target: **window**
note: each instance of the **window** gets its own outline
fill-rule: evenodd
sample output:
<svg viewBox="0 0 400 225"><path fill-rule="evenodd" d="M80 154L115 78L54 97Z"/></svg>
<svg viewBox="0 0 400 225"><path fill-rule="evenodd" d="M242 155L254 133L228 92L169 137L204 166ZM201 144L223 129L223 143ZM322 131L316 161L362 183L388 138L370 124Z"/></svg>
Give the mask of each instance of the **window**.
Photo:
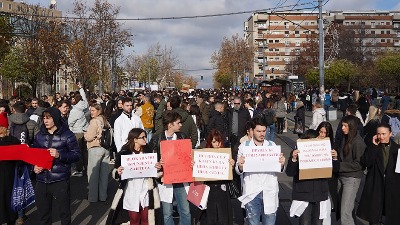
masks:
<svg viewBox="0 0 400 225"><path fill-rule="evenodd" d="M0 8L3 8L3 4L4 3L0 2Z"/></svg>
<svg viewBox="0 0 400 225"><path fill-rule="evenodd" d="M388 30L387 29L386 34L390 34L390 30Z"/></svg>
<svg viewBox="0 0 400 225"><path fill-rule="evenodd" d="M365 22L361 22L361 25L364 26L365 24Z"/></svg>
<svg viewBox="0 0 400 225"><path fill-rule="evenodd" d="M64 85L64 90L67 91L68 89L68 85Z"/></svg>
<svg viewBox="0 0 400 225"><path fill-rule="evenodd" d="M300 40L295 40L295 46L299 47L300 45Z"/></svg>
<svg viewBox="0 0 400 225"><path fill-rule="evenodd" d="M381 21L380 24L381 25L385 25L385 22Z"/></svg>
<svg viewBox="0 0 400 225"><path fill-rule="evenodd" d="M289 48L285 48L285 55L290 55L290 49Z"/></svg>
<svg viewBox="0 0 400 225"><path fill-rule="evenodd" d="M290 46L290 41L289 40L285 40L285 46Z"/></svg>
<svg viewBox="0 0 400 225"><path fill-rule="evenodd" d="M348 27L349 23L350 22L345 22L345 26L346 24Z"/></svg>
<svg viewBox="0 0 400 225"><path fill-rule="evenodd" d="M309 24L309 22L305 22L305 26L308 26Z"/></svg>
<svg viewBox="0 0 400 225"><path fill-rule="evenodd" d="M375 31L371 31L371 34L375 34Z"/></svg>
<svg viewBox="0 0 400 225"><path fill-rule="evenodd" d="M280 57L275 57L275 61L280 61L279 58Z"/></svg>
<svg viewBox="0 0 400 225"><path fill-rule="evenodd" d="M315 22L311 22L311 25L315 25Z"/></svg>
<svg viewBox="0 0 400 225"><path fill-rule="evenodd" d="M392 41L389 39L387 39L387 43L390 43Z"/></svg>
<svg viewBox="0 0 400 225"><path fill-rule="evenodd" d="M57 91L62 91L60 89L60 85L58 83L57 87Z"/></svg>
<svg viewBox="0 0 400 225"><path fill-rule="evenodd" d="M275 43L279 43L279 40L275 40Z"/></svg>
<svg viewBox="0 0 400 225"><path fill-rule="evenodd" d="M375 28L375 22L371 22L371 28Z"/></svg>
<svg viewBox="0 0 400 225"><path fill-rule="evenodd" d="M284 22L284 25L287 30L289 27L289 22Z"/></svg>
<svg viewBox="0 0 400 225"><path fill-rule="evenodd" d="M272 48L270 48L269 51L271 52L275 49Z"/></svg>
<svg viewBox="0 0 400 225"><path fill-rule="evenodd" d="M11 8L13 8L11 3L10 2L8 9L11 10L13 9Z"/></svg>
<svg viewBox="0 0 400 225"><path fill-rule="evenodd" d="M386 25L390 25L390 22L386 22Z"/></svg>
<svg viewBox="0 0 400 225"><path fill-rule="evenodd" d="M18 4L17 11L20 12L22 11L22 7L19 5Z"/></svg>
<svg viewBox="0 0 400 225"><path fill-rule="evenodd" d="M386 32L383 30L381 30L381 34L384 34Z"/></svg>
<svg viewBox="0 0 400 225"><path fill-rule="evenodd" d="M355 22L351 22L351 25L355 25Z"/></svg>
<svg viewBox="0 0 400 225"><path fill-rule="evenodd" d="M295 31L295 37L300 37L300 35L299 31Z"/></svg>
<svg viewBox="0 0 400 225"><path fill-rule="evenodd" d="M269 41L268 39L269 43L273 43L273 40L270 39Z"/></svg>
<svg viewBox="0 0 400 225"><path fill-rule="evenodd" d="M384 43L385 41L385 39L381 39L381 43Z"/></svg>
<svg viewBox="0 0 400 225"><path fill-rule="evenodd" d="M277 48L275 48L275 52L279 52L279 49Z"/></svg>
<svg viewBox="0 0 400 225"><path fill-rule="evenodd" d="M393 24L394 28L399 28L399 23L395 23Z"/></svg>
<svg viewBox="0 0 400 225"><path fill-rule="evenodd" d="M285 34L289 34L289 31L285 31Z"/></svg>

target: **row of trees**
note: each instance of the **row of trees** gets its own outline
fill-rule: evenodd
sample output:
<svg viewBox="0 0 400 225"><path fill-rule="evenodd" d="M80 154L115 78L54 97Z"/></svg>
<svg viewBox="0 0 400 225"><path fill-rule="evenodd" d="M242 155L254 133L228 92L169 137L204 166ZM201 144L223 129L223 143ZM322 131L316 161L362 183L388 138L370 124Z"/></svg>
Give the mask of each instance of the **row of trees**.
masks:
<svg viewBox="0 0 400 225"><path fill-rule="evenodd" d="M336 86L348 91L352 88L360 89L370 87L395 89L399 89L400 73L400 66L398 65L400 58L400 52L394 51L388 47L381 46L377 47L373 36L368 36L368 40L366 34L370 33L361 24L349 27L342 24L332 23L327 29L325 37L325 87L331 87ZM317 87L319 83L319 73L318 68L319 58L318 34L310 34L299 55L294 58L294 74L301 76L305 76L307 85Z"/></svg>
<svg viewBox="0 0 400 225"><path fill-rule="evenodd" d="M27 83L31 87L32 97L36 95L38 85L44 83L52 87L50 92L55 93L57 84L56 73L61 71L61 79L72 81L78 80L86 87L92 91L96 88L111 91L118 87L126 86L132 77L143 83L149 81L144 74L148 74L147 67L151 69L151 83L160 81L162 76L170 72L178 62L171 49L161 49L159 44L149 49L149 53L142 56L133 57L138 63L132 64L132 59L128 60L126 65L122 65L124 49L132 46L131 33L124 29L122 23L116 20L119 14L119 8L111 4L106 0L96 0L90 7L84 0L74 0L73 9L65 19L53 17L50 10L44 10L38 5L30 5L22 4L15 13L0 15L0 74L3 81L9 81L13 88L15 82ZM155 53L162 53L162 61L156 60ZM181 81L185 81L183 72ZM193 79L192 85L197 85ZM138 75L136 71L141 71Z"/></svg>

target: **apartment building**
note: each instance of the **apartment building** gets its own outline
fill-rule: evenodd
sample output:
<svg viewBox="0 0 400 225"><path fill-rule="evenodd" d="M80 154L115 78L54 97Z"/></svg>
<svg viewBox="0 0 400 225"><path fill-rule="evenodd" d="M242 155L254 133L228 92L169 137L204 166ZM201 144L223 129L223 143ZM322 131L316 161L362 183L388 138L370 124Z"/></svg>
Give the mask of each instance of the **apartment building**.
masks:
<svg viewBox="0 0 400 225"><path fill-rule="evenodd" d="M272 14L266 12L264 13L253 13L244 24L244 36L250 47L255 49L255 57L253 71L250 77L250 82L257 83L265 79L285 78L291 74L291 63L293 58L300 54L300 52L309 35L314 32L318 34L318 13L312 12L281 12ZM362 47L368 48L373 52L390 49L400 48L400 12L390 11L331 11L323 13L324 25L326 27L333 23L342 24L354 30L357 38L360 38ZM328 32L332 31L328 29Z"/></svg>
<svg viewBox="0 0 400 225"><path fill-rule="evenodd" d="M62 12L57 9L56 0L48 1L48 8L42 7L38 7L35 5L31 5L27 4L22 1L0 0L0 15L6 15L10 16L10 23L13 24L15 36L23 35L19 28L22 26L19 19L22 17L23 18L31 13L36 13L42 16L52 17L56 20L62 17ZM67 76L70 71L63 67L56 73L56 91L63 94L68 93L75 90L74 81ZM38 97L43 94L49 94L51 90L51 86L44 83L38 85L37 92ZM0 87L2 86L4 81L0 80ZM17 83L15 87L20 84L23 85L23 83ZM3 94L6 95L6 93L0 93L1 98ZM18 45L18 41L14 44ZM5 86L8 84L4 84Z"/></svg>

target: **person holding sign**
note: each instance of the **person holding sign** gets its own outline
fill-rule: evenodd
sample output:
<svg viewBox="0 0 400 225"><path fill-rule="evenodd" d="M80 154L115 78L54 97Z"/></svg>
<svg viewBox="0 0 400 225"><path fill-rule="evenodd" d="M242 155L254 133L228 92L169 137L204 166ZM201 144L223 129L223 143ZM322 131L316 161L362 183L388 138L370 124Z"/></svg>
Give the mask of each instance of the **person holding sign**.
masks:
<svg viewBox="0 0 400 225"><path fill-rule="evenodd" d="M299 150L292 151L292 152L287 165L286 174L291 177L293 177L292 203L290 211L290 216L299 216L299 225L323 225L323 219L327 219L330 220L330 210L331 212L330 203L328 198L329 190L328 179L326 178L300 180L299 177L300 170L299 169ZM317 138L320 134L314 130L307 130L301 137L301 139L308 139ZM335 150L332 150L332 164L334 168L338 168L337 154Z"/></svg>
<svg viewBox="0 0 400 225"><path fill-rule="evenodd" d="M377 133L372 139L373 145L369 145L366 150L362 160L363 164L367 167L368 171L362 195L358 209L357 216L367 221L371 224L376 224L395 225L400 224L399 210L400 198L400 194L399 190L400 184L400 169L399 154L400 145L397 144L391 139L392 133L391 127L387 124L384 123L379 125L378 124Z"/></svg>
<svg viewBox="0 0 400 225"><path fill-rule="evenodd" d="M113 173L116 179L120 179L120 187L125 191L123 199L123 209L129 211L130 224L135 225L162 224L162 214L160 200L156 180L151 177L147 177L133 178L122 180L121 177L124 172L124 167L121 166L121 156L124 155L140 154L149 153L149 149L146 148L146 142L147 138L146 131L140 128L133 128L128 135L128 142L122 146L121 150L117 155ZM156 167L161 168L160 164L156 164Z"/></svg>
<svg viewBox="0 0 400 225"><path fill-rule="evenodd" d="M174 221L172 216L173 210L173 204L172 204L174 197L178 205L178 211L180 218L180 225L191 225L191 216L189 206L187 199L187 194L185 188L189 184L185 183L176 183L174 184L159 184L160 194L163 212L164 225L174 225ZM179 131L182 127L181 120L182 118L178 112L168 110L163 112L162 121L164 132L160 132L153 136L151 141L149 143L149 148L150 152L157 153L159 162L161 166L161 170L164 164L161 153L160 146L160 142L165 140L169 141L172 140L185 139L185 135Z"/></svg>
<svg viewBox="0 0 400 225"><path fill-rule="evenodd" d="M354 116L351 115L343 117L342 121L342 129L344 136L341 147L338 149L338 153L340 162L338 192L341 196L339 197L340 205L340 216L341 224L351 225L355 224L352 212L354 208L355 200L361 181L363 174L363 168L360 161L366 147L364 141L357 130L359 119Z"/></svg>
<svg viewBox="0 0 400 225"><path fill-rule="evenodd" d="M242 143L239 147L238 152L238 157L235 168L236 173L243 176L243 183L242 181L243 192L242 196L238 198L242 203L242 206L244 206L246 211L246 220L248 225L259 225L261 214L262 216L262 225L273 225L276 221L276 214L279 204L278 194L279 190L278 181L275 172L244 172L243 167L245 163L245 159L243 149L246 146L262 146L275 145L275 143L270 141L265 140L266 128L267 126L261 118L254 118L253 137L251 141ZM281 165L281 171L284 170L285 157L280 153L279 162Z"/></svg>
<svg viewBox="0 0 400 225"><path fill-rule="evenodd" d="M232 210L231 201L228 188L228 183L232 181L225 181L206 181L205 184L209 186L210 190L208 198L206 214L206 218L207 224L216 224L233 225L233 214ZM206 148L224 148L224 138L221 132L213 128L209 134L206 141ZM234 161L231 157L229 160L230 165L234 166Z"/></svg>

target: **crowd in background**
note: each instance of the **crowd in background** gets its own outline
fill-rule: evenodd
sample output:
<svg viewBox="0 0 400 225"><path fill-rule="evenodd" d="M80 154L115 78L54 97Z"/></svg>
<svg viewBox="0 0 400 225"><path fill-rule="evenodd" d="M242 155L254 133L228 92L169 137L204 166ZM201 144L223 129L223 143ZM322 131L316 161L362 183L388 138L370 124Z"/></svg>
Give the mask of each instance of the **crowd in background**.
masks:
<svg viewBox="0 0 400 225"><path fill-rule="evenodd" d="M35 190L37 207L40 220L36 224L51 224L52 206L56 205L62 224L71 224L69 189L70 176L85 176L88 180L88 202L103 202L114 196L107 196L109 165L114 165L113 177L120 182L120 189L124 194L120 202L123 207L111 206L111 211L126 211L131 224L174 224L172 215L176 201L180 225L197 224L233 224L231 197L240 202L245 210L244 221L251 225L259 224L261 216L263 224L275 224L279 190L276 173L255 173L243 172L244 157L242 152L243 146L275 145L275 135L289 132L287 113L295 113L295 124L301 124L294 130L300 139L329 138L331 143L333 172L331 179L299 180L298 149L293 150L287 159L281 154L279 161L287 175L293 177L293 199L291 214L298 216L300 224L330 224L330 208L334 209L342 224L354 224L353 212L355 200L362 178L366 179L364 190L356 215L372 224L400 224L400 220L395 216L400 200L400 194L397 190L400 186L400 174L395 172L400 136L400 94L392 99L387 93L379 94L375 88L345 94L337 89L327 89L323 95L312 89L303 90L298 93L288 93L253 90L232 91L223 89L197 90L185 93L174 90L152 91L144 90L113 93L90 94L78 83L78 91L62 96L59 92L54 96L43 96L39 98L25 99L17 97L0 101L0 146L23 143L33 147L47 149L55 159L51 171L34 165L29 169L36 182ZM160 179L146 178L122 180L121 155L132 154L158 153L157 169L161 178L164 164L160 156L160 140L191 139L192 149L230 147L232 151L231 165L235 168L234 185L240 193L233 197L228 189L232 182L224 181L205 182L211 189L208 202L208 210L200 211L186 200L186 183L164 185ZM8 207L10 203L10 188L3 188L1 193L0 224L23 224L26 219L24 209L14 213ZM21 166L19 162L0 161L0 165L6 172L0 174L0 186L13 188L14 168ZM106 128L113 128L113 145L105 149L101 138ZM333 110L343 114L339 127L333 127L327 120ZM312 111L312 121L307 130L305 116L307 111ZM107 218L110 224L115 224L118 218ZM171 199L166 199L161 193L170 192Z"/></svg>

